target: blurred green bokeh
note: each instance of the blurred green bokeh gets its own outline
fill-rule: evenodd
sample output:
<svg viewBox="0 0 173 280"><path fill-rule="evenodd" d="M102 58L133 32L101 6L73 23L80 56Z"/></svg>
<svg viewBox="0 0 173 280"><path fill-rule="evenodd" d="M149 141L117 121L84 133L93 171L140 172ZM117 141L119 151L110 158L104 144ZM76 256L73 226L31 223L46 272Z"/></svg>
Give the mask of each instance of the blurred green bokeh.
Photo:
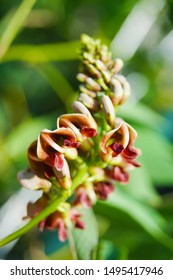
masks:
<svg viewBox="0 0 173 280"><path fill-rule="evenodd" d="M45 128L54 129L57 116L70 110L70 102L75 99L78 88L78 84L75 77L78 71L79 62L78 57L79 40L82 33L101 39L110 46L114 57L124 58L125 64L122 72L130 82L132 89L132 96L127 104L121 108L119 114L135 127L139 135L136 146L142 150L141 162L142 168L132 172L130 183L126 186L117 186L115 194L105 203L98 202L94 209L99 228L99 240L96 255L96 259L173 259L173 122L173 1L157 0L153 1L145 0L138 1L134 0L110 1L96 0L92 1L66 0L24 0L1 0L0 17L0 162L0 222L0 231L3 232L4 214L3 205L22 188L16 180L16 173L27 166L26 151L29 144L36 139L41 129ZM13 247L2 252L2 257L12 259L72 259L68 244L59 244L55 233L46 233L39 235L36 229L23 236ZM87 234L81 235L82 241L76 245L81 259L89 256L84 254L80 245L85 240L88 245ZM12 206L8 208L10 214L5 217L7 225L13 218ZM88 232L88 237L95 230L91 228ZM91 213L85 219L91 221ZM24 7L19 8L22 2ZM18 16L14 17L17 10Z"/></svg>

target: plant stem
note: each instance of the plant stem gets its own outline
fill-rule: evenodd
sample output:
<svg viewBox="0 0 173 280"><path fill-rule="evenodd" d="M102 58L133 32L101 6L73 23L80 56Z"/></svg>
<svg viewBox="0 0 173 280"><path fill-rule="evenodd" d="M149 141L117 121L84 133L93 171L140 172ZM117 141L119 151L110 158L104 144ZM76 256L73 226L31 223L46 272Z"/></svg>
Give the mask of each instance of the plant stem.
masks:
<svg viewBox="0 0 173 280"><path fill-rule="evenodd" d="M8 50L11 44L20 30L25 20L29 14L33 6L36 2L38 0L23 0L21 4L18 8L11 20L7 26L4 32L1 37L0 42L0 60L1 60Z"/></svg>
<svg viewBox="0 0 173 280"><path fill-rule="evenodd" d="M51 204L35 217L27 224L18 230L9 235L4 238L0 240L0 247L1 247L18 238L22 235L28 231L36 225L42 220L44 219L56 210L60 204L68 199L71 195L73 190L86 179L87 170L87 166L83 164L83 168L80 169L75 177L74 177L72 186L72 190L66 190L62 189L61 196L54 200Z"/></svg>

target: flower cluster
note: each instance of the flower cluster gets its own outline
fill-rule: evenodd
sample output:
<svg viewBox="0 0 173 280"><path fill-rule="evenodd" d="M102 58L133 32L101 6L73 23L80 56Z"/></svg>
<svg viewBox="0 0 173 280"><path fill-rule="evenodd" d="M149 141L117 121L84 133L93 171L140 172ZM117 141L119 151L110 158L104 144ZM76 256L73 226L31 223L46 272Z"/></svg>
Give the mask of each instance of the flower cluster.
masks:
<svg viewBox="0 0 173 280"><path fill-rule="evenodd" d="M77 78L81 82L78 100L73 102L71 106L74 113L61 115L57 120L57 125L55 130L44 129L33 143L28 148L28 157L29 167L27 170L19 172L18 177L21 184L25 187L34 190L42 190L42 197L35 202L28 204L26 218L33 218L51 204L53 200L61 195L63 191L69 191L69 196L73 195L71 202L61 202L57 207L56 211L52 213L39 223L39 230L46 228L50 230L58 229L58 234L61 241L65 240L67 236L67 229L73 225L78 228L83 229L84 225L78 211L78 207L91 207L96 203L97 199L106 200L110 194L114 191L114 182L118 181L124 184L128 182L129 178L129 170L140 166L136 159L141 150L135 148L134 144L137 137L137 133L132 126L116 116L115 111L119 105L123 104L130 94L130 87L124 76L118 74L123 65L121 59L112 60L110 52L107 47L101 44L100 40L95 40L84 34L81 39L81 68ZM85 165L87 168L85 179L81 181L75 189L73 187L73 180L78 172Z"/></svg>

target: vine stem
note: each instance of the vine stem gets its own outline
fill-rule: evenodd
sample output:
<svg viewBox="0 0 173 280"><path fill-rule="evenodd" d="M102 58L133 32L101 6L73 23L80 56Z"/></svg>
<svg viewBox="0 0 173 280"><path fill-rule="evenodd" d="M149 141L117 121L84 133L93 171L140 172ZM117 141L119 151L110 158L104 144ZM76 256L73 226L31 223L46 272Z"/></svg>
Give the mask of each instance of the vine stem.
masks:
<svg viewBox="0 0 173 280"><path fill-rule="evenodd" d="M62 189L61 196L56 199L47 207L40 213L29 222L21 228L2 239L0 241L0 247L1 247L18 238L25 233L35 226L42 220L44 219L56 210L60 204L68 199L71 195L73 190L79 185L84 182L88 175L87 172L87 168L88 168L84 163L82 167L78 172L77 175L73 178L73 182L71 190L66 190Z"/></svg>
<svg viewBox="0 0 173 280"><path fill-rule="evenodd" d="M21 4L16 11L14 15L7 26L0 39L0 60L1 60L8 50L11 44L20 30L23 24L30 12L33 6L36 2L38 0L23 0Z"/></svg>

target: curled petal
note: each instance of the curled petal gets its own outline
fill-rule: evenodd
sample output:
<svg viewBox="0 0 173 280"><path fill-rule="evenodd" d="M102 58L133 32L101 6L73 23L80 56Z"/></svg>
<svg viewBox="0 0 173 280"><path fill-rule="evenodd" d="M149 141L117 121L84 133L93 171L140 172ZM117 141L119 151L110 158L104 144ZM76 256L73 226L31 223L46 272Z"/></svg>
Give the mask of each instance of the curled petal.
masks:
<svg viewBox="0 0 173 280"><path fill-rule="evenodd" d="M17 176L18 179L21 185L28 189L33 190L42 190L46 192L48 192L51 186L51 182L45 179L40 178L34 174L31 170L27 169L29 170L20 171Z"/></svg>
<svg viewBox="0 0 173 280"><path fill-rule="evenodd" d="M56 153L54 154L53 154L49 156L47 156L46 160L45 158L45 163L46 163L51 166L56 168L56 170L61 171L63 167L64 163L64 156L62 154Z"/></svg>
<svg viewBox="0 0 173 280"><path fill-rule="evenodd" d="M129 180L129 176L128 172L127 172L122 168L118 166L115 166L110 172L110 177L113 179L122 183L127 183Z"/></svg>
<svg viewBox="0 0 173 280"><path fill-rule="evenodd" d="M127 146L129 142L129 134L128 129L124 122L120 119L115 123L115 128L107 133L106 134L102 139L101 141L100 148L101 146L101 151L106 154L109 153L110 149L113 151L113 156L116 156L122 152ZM112 143L109 142L111 141Z"/></svg>
<svg viewBox="0 0 173 280"><path fill-rule="evenodd" d="M97 125L94 119L92 118L90 118L85 115L78 113L74 113L76 114L69 114L63 115L59 118L58 122L60 126L63 126L68 127L73 131L76 136L78 141L81 142L84 140L81 131L83 127L85 127L89 129L95 129L96 131Z"/></svg>
<svg viewBox="0 0 173 280"><path fill-rule="evenodd" d="M53 131L45 129L41 131L40 135L38 139L37 149L37 153L38 157L42 160L44 160L48 157L56 152L63 153L65 152L65 149L61 146L63 146L63 142L62 139L66 139L72 142L76 142L76 137L74 133L68 128L62 127Z"/></svg>
<svg viewBox="0 0 173 280"><path fill-rule="evenodd" d="M70 211L70 217L71 221L73 221L75 225L76 228L83 229L85 228L85 226L84 222L80 220L80 216L81 216L75 209L71 208Z"/></svg>
<svg viewBox="0 0 173 280"><path fill-rule="evenodd" d="M99 199L104 200L106 200L108 198L109 194L113 192L114 191L114 187L112 183L110 182L97 182L99 183L95 183L94 186L94 190Z"/></svg>
<svg viewBox="0 0 173 280"><path fill-rule="evenodd" d="M61 170L57 170L54 166L53 170L56 177L60 183L62 187L66 188L67 189L71 187L72 183L70 173L69 166L67 162L64 157L63 162L64 162L63 166Z"/></svg>

